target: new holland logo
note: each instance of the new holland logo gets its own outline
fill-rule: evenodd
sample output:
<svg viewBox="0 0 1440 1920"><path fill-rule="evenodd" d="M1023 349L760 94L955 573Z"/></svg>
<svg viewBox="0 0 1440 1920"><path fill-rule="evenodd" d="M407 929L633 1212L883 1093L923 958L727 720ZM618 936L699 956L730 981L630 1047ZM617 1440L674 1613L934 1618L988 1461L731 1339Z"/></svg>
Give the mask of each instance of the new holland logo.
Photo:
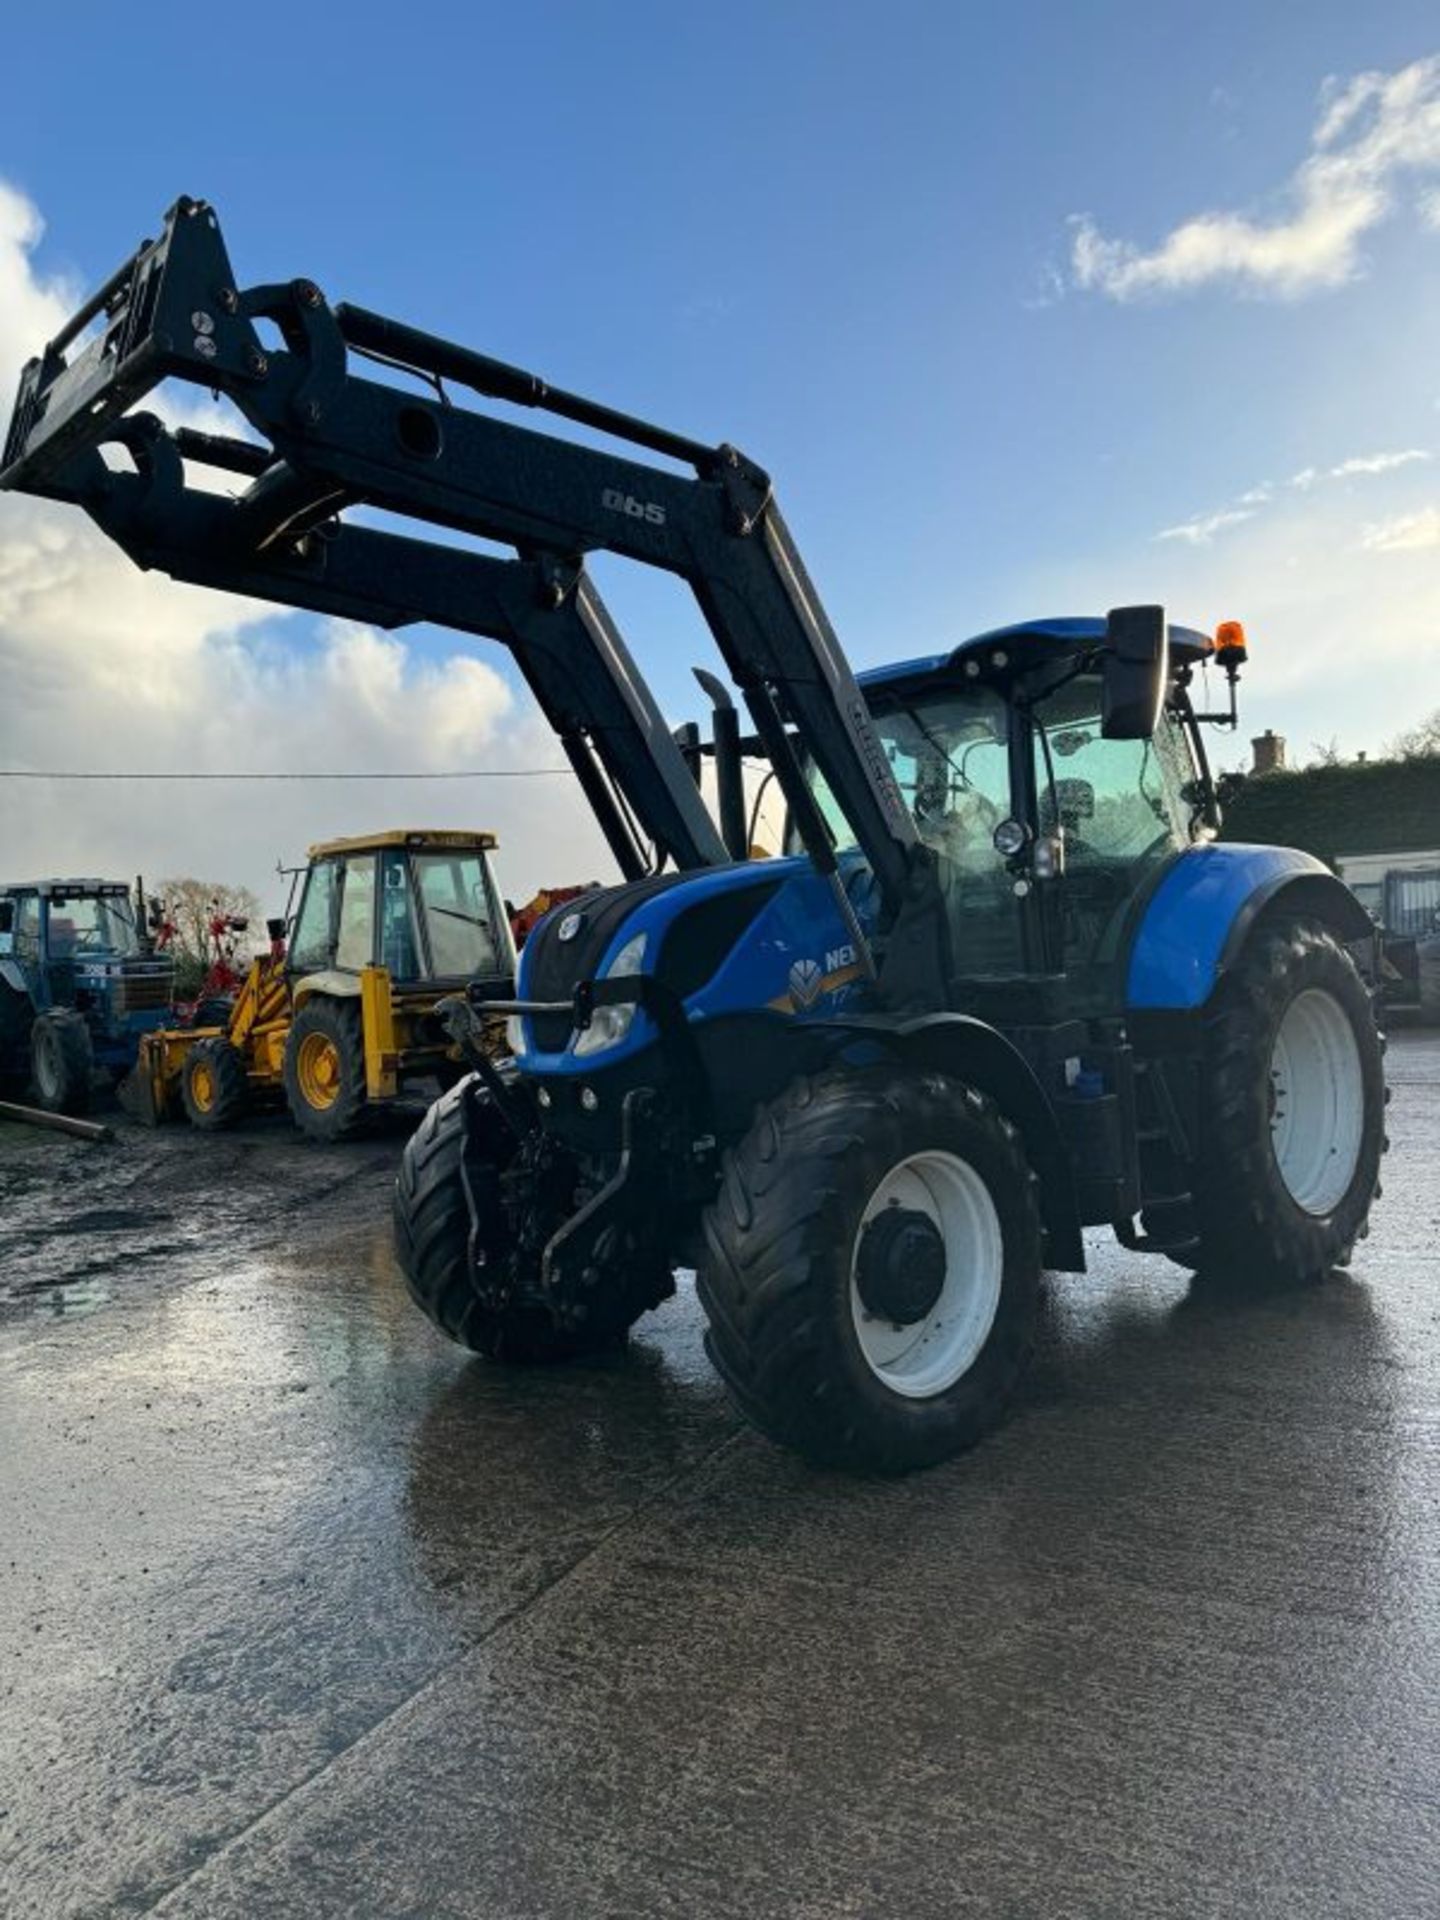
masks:
<svg viewBox="0 0 1440 1920"><path fill-rule="evenodd" d="M797 1010L806 1010L813 1006L819 998L823 989L824 977L821 966L815 960L806 958L795 961L789 971L788 985L793 1002Z"/></svg>

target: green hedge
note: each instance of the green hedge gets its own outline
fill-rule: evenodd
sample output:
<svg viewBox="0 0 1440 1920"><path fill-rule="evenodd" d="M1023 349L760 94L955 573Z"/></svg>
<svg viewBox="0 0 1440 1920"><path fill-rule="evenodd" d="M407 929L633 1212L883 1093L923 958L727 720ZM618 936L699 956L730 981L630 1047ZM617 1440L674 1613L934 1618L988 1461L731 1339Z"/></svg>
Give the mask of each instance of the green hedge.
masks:
<svg viewBox="0 0 1440 1920"><path fill-rule="evenodd" d="M1342 764L1250 777L1231 787L1224 806L1224 839L1295 846L1330 862L1346 853L1397 852L1440 847L1440 755L1414 759Z"/></svg>

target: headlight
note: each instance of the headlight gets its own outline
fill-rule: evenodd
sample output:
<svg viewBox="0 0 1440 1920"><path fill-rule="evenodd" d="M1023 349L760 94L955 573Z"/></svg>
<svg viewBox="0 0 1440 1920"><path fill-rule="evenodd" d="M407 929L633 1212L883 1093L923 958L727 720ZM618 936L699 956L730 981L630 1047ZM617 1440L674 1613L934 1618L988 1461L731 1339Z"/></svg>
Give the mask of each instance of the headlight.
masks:
<svg viewBox="0 0 1440 1920"><path fill-rule="evenodd" d="M520 1014L512 1014L507 1019L505 1025L505 1035L507 1044L512 1054L517 1055L523 1054L527 1049L527 1043L523 1018Z"/></svg>
<svg viewBox="0 0 1440 1920"><path fill-rule="evenodd" d="M576 1056L589 1056L617 1045L627 1036L633 1022L636 1004L632 1003L599 1007L593 1010L590 1025L576 1034L573 1049ZM642 932L624 945L601 977L611 979L637 975L642 972L647 938Z"/></svg>

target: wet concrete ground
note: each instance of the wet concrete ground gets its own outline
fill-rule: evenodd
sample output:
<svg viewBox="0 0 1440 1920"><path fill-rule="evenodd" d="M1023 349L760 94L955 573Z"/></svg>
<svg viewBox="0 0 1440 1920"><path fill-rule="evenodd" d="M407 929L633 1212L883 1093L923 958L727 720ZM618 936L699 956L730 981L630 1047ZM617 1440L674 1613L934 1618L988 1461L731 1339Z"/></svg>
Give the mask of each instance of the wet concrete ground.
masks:
<svg viewBox="0 0 1440 1920"><path fill-rule="evenodd" d="M1428 1916L1440 1913L1440 1470L1440 1036L1397 1036L1385 1198L1352 1272L1306 1297L1219 1300L1097 1236L1091 1276L1054 1282L1039 1367L1016 1416L974 1455L901 1484L815 1475L740 1427L707 1369L691 1291L645 1321L627 1356L553 1373L504 1374L448 1348L408 1304L391 1262L384 1214L401 1135L331 1152L304 1148L278 1123L227 1141L127 1131L108 1149L0 1130L0 1911L7 1919L150 1914L211 1920L304 1916L1067 1916Z"/></svg>

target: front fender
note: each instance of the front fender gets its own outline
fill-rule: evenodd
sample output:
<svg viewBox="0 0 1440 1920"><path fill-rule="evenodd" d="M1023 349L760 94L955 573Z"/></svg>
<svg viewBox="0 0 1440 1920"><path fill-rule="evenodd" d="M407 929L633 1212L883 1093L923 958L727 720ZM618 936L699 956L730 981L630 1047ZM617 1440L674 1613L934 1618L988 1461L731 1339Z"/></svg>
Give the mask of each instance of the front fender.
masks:
<svg viewBox="0 0 1440 1920"><path fill-rule="evenodd" d="M362 990L361 980L358 974L333 969L308 974L293 981L291 989L292 1005L296 1011L309 998L319 995L336 998L359 998Z"/></svg>
<svg viewBox="0 0 1440 1920"><path fill-rule="evenodd" d="M1321 861L1297 849L1224 843L1193 847L1176 859L1147 902L1132 940L1127 971L1126 1004L1130 1011L1195 1011L1209 1000L1225 971L1234 963L1261 914L1281 910L1323 921L1345 942L1373 937L1373 924L1350 890Z"/></svg>

